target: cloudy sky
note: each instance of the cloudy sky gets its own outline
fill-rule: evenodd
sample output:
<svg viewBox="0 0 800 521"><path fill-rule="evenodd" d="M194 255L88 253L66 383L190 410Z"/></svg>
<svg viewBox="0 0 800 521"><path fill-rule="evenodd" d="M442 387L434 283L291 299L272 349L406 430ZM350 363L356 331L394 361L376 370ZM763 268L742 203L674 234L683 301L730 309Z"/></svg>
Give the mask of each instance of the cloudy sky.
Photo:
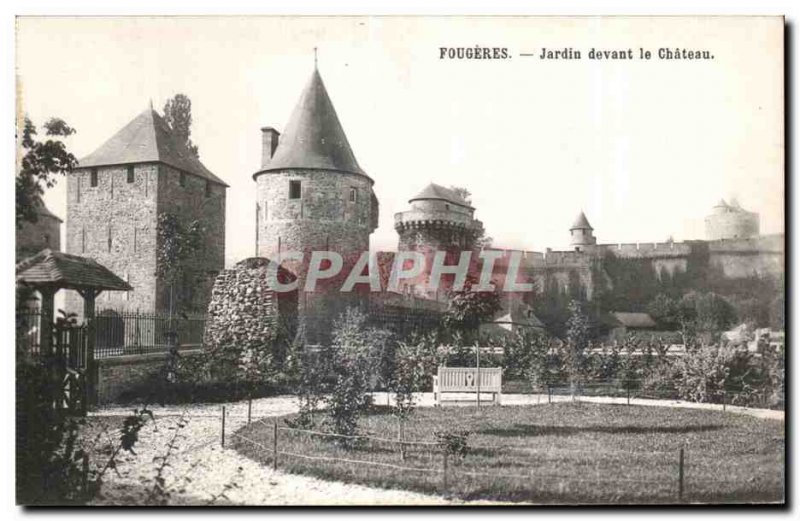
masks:
<svg viewBox="0 0 800 521"><path fill-rule="evenodd" d="M393 213L407 209L407 199L430 182L468 187L479 217L497 246L539 251L567 246L569 225L583 208L601 242L646 242L703 238L702 219L718 199L735 196L744 207L760 213L762 233L783 233L783 135L782 20L765 18L448 18L139 17L135 18L20 18L17 29L18 108L39 124L52 115L62 117L79 132L67 142L77 157L89 154L152 102L159 111L167 98L181 91L193 100L193 137L205 165L231 185L227 197L227 262L232 263L254 252L254 173L260 162L260 126L282 129L313 68L313 47L319 47L319 68L359 163L373 179L381 207L380 227L372 236L373 249L396 249ZM596 61L585 57L591 49L647 49L656 54L660 47L710 50L713 61ZM512 57L506 60L440 60L439 47L475 47L508 47ZM581 50L584 60L544 61L519 54L539 54L541 47ZM44 197L53 212L65 217L65 182L61 182Z"/></svg>

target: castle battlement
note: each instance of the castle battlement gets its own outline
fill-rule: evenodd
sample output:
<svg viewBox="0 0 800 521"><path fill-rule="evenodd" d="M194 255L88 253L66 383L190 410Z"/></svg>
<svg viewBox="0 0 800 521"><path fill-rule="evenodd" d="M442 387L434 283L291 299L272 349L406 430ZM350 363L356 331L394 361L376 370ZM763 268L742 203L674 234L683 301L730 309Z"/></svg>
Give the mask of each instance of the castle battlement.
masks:
<svg viewBox="0 0 800 521"><path fill-rule="evenodd" d="M692 249L689 244L682 242L664 242L662 243L626 243L597 245L596 249L604 253L608 252L619 258L628 258L632 259L639 258L649 258L682 257L690 255Z"/></svg>

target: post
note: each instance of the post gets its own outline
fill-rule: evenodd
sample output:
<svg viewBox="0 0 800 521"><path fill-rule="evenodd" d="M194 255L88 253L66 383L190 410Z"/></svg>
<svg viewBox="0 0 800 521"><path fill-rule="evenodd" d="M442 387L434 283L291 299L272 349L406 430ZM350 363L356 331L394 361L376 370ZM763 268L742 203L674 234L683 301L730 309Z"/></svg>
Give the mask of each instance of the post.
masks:
<svg viewBox="0 0 800 521"><path fill-rule="evenodd" d="M548 396L548 404L551 404L552 402L552 393L551 386L548 382L547 388Z"/></svg>
<svg viewBox="0 0 800 521"><path fill-rule="evenodd" d="M630 399L631 395L630 390L630 386L629 382L626 382L626 387L627 401L627 405L630 405Z"/></svg>
<svg viewBox="0 0 800 521"><path fill-rule="evenodd" d="M722 394L723 404L722 402L723 407L723 411L726 411L727 395L727 390L723 390Z"/></svg>
<svg viewBox="0 0 800 521"><path fill-rule="evenodd" d="M398 435L400 454L401 461L405 461L405 455L403 439L404 441L404 435L403 420L398 417Z"/></svg>
<svg viewBox="0 0 800 521"><path fill-rule="evenodd" d="M84 454L82 460L82 489L84 494L88 497L88 486L89 482L88 478L89 474L89 458L88 454Z"/></svg>
<svg viewBox="0 0 800 521"><path fill-rule="evenodd" d="M684 489L684 449L682 446L679 451L679 482L678 497L679 501L683 501Z"/></svg>
<svg viewBox="0 0 800 521"><path fill-rule="evenodd" d="M446 447L443 450L443 479L442 483L443 489L442 493L446 493L448 486L447 480L448 476L448 455Z"/></svg>
<svg viewBox="0 0 800 521"><path fill-rule="evenodd" d="M224 449L225 443L225 423L226 411L225 406L222 406L222 412L221 433L221 445Z"/></svg>
<svg viewBox="0 0 800 521"><path fill-rule="evenodd" d="M479 409L480 405L480 347L476 344L475 349L476 347L476 366L477 370L476 375L476 389L477 391L476 396L477 406Z"/></svg>
<svg viewBox="0 0 800 521"><path fill-rule="evenodd" d="M252 401L252 400L251 396L250 398L248 398L247 420L247 422L248 426L251 422Z"/></svg>
<svg viewBox="0 0 800 521"><path fill-rule="evenodd" d="M278 424L276 419L273 424L273 470L277 470L278 456Z"/></svg>

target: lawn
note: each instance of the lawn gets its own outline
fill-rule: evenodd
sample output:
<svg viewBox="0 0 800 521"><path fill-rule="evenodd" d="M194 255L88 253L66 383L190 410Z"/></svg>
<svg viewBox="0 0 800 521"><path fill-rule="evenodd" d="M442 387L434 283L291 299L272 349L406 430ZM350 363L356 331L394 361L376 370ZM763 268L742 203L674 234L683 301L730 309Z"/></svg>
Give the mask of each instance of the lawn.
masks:
<svg viewBox="0 0 800 521"><path fill-rule="evenodd" d="M397 444L398 422L386 408L376 408L359 422L360 433L386 440L363 440L349 448L331 438L290 430L284 421L294 416L278 418L278 465L282 470L335 480L449 495L465 499L486 499L543 503L670 503L679 501L679 448L684 447L683 502L782 502L784 497L784 422L715 411L639 406L559 403L550 405L510 407L471 407L418 408L405 426L405 441L435 441L435 431L468 430L468 453L461 461L449 456L445 483L442 450L435 446L406 445L404 460ZM228 443L242 453L266 465L272 465L273 419L244 426Z"/></svg>

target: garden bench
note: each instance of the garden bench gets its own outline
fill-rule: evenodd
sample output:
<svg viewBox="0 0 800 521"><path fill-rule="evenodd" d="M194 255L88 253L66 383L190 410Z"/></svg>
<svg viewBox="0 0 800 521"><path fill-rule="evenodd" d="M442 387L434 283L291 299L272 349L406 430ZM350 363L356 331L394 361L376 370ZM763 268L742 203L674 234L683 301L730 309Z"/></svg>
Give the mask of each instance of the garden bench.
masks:
<svg viewBox="0 0 800 521"><path fill-rule="evenodd" d="M502 368L483 368L439 367L437 375L433 377L433 389L435 405L440 406L445 401L442 397L443 393L492 393L492 402L496 405L500 404L502 392ZM478 374L481 379L478 383ZM447 400L451 401L461 401L459 400Z"/></svg>

